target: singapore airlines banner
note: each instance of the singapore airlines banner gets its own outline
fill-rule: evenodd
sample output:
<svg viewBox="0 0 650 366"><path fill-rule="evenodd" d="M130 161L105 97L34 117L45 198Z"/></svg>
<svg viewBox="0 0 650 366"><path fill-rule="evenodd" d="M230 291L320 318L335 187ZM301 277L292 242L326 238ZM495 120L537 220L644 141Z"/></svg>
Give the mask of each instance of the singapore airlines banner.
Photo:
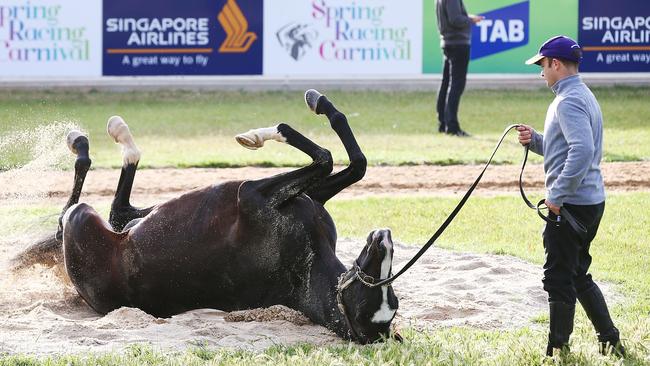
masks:
<svg viewBox="0 0 650 366"><path fill-rule="evenodd" d="M584 52L581 70L596 72L629 72L650 71L650 5L649 1L629 0L608 1L604 0L579 0L579 18L578 41L583 47Z"/></svg>
<svg viewBox="0 0 650 366"><path fill-rule="evenodd" d="M188 1L166 0L105 0L103 4L103 42L104 46L103 75L246 75L262 73L262 45L263 41L262 24L262 0L196 0Z"/></svg>
<svg viewBox="0 0 650 366"><path fill-rule="evenodd" d="M422 70L422 0L300 0L264 0L264 75L301 75L392 74L420 74Z"/></svg>
<svg viewBox="0 0 650 366"><path fill-rule="evenodd" d="M101 22L101 8L97 1L79 0L0 0L0 77L5 76L15 77L90 76L101 76L101 30L98 26Z"/></svg>

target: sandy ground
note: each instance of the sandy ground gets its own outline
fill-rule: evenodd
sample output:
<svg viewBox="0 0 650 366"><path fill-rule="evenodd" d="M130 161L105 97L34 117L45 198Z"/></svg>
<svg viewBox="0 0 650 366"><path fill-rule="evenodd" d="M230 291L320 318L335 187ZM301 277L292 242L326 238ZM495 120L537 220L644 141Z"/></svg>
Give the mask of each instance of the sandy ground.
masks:
<svg viewBox="0 0 650 366"><path fill-rule="evenodd" d="M155 318L137 309L121 308L103 317L94 313L55 269L36 267L17 273L10 273L5 260L37 238L29 235L0 239L0 352L46 354L91 351L97 352L119 350L132 343L147 343L164 350L181 350L192 344L203 343L213 347L233 347L258 350L277 344L311 343L316 344L336 344L342 341L323 327L313 325L288 309L276 308L231 314L212 309L195 310L166 319ZM513 257L450 252L433 247L411 270L395 283L395 290L400 300L400 308L395 322L398 327L414 326L418 328L464 325L493 329L518 327L532 324L531 319L546 310L546 296L541 287L541 268ZM408 167L371 167L362 181L343 192L338 198L413 195L461 195L481 170L482 166L412 166ZM144 204L160 202L193 188L233 179L254 179L280 173L292 169L260 168L237 168L233 169L153 169L138 171L132 197L134 202ZM64 204L72 184L72 172L40 169L20 169L0 173L0 204ZM650 162L603 164L603 172L608 191L648 191L650 187ZM477 195L518 194L517 182L519 166L493 166L477 190ZM119 170L92 170L88 175L82 200L93 204L110 202L119 176ZM350 264L362 247L362 242L342 238L338 245L338 254L343 263ZM531 165L526 169L525 188L538 193L543 190L541 165ZM398 244L396 248L394 270L398 269L416 252L416 248ZM612 303L621 300L606 283L602 288Z"/></svg>
<svg viewBox="0 0 650 366"><path fill-rule="evenodd" d="M334 334L286 308L272 308L256 311L227 313L212 309L201 309L180 314L167 319L160 319L133 308L120 308L104 316L94 313L76 294L71 285L58 276L55 270L38 266L17 274L10 274L5 270L0 280L0 352L17 353L48 354L91 351L96 352L119 350L132 343L147 343L165 351L182 350L191 344L206 344L211 347L234 347L257 351L276 344L287 345L306 342L322 345L343 343ZM532 324L530 319L546 310L546 296L541 287L541 268L513 257L452 252L433 247L414 267L393 285L401 304L395 322L398 328L413 326L417 328L431 328L462 325L491 329L513 328ZM363 248L362 242L342 238L338 244L338 256L348 266ZM416 251L415 247L396 244L394 269L400 268ZM605 285L603 290L610 301L617 301L610 287Z"/></svg>

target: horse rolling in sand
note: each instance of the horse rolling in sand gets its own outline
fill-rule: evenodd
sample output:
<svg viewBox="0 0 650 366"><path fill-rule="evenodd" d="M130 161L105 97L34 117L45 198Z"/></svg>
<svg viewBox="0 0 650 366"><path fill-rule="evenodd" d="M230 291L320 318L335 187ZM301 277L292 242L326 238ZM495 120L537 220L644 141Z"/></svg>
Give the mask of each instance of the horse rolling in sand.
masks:
<svg viewBox="0 0 650 366"><path fill-rule="evenodd" d="M325 114L344 145L351 165L332 175L333 161L329 151L317 145L286 124L251 130L235 137L240 144L251 149L261 148L266 140L284 142L309 155L313 161L310 165L282 174L258 180L231 181L194 190L164 203L144 209L134 208L130 203L130 195L140 155L126 123L118 116L109 119L107 131L123 148L123 165L108 222L104 221L90 205L78 202L85 176L91 165L88 138L76 130L68 133L67 144L76 155L74 188L60 218L57 242L62 243L65 270L81 297L96 311L103 314L123 306L136 307L156 316L166 317L196 308L213 308L231 311L281 304L302 312L315 323L325 326L341 337L360 343L369 343L391 336L390 326L398 307L398 301L391 286L371 288L363 283L387 278L391 274L393 247L390 230L374 230L368 235L367 243L349 271L335 255L337 235L334 223L323 205L343 189L360 180L365 174L366 162L344 115L323 95L312 89L305 92L305 100L309 108L317 114Z"/></svg>

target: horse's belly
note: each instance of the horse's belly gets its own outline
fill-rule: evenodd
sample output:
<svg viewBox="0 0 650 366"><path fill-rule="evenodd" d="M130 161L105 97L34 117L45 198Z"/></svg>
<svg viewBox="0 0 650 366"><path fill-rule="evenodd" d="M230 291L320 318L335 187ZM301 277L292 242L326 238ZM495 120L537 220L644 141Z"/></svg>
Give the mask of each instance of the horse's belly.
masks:
<svg viewBox="0 0 650 366"><path fill-rule="evenodd" d="M222 208L218 211L205 206L182 212L174 209L173 205L161 206L132 228L120 256L120 271L130 304L158 315L172 314L192 309L205 307L231 310L265 306L287 302L290 295L308 280L315 247L320 243L332 241L330 230L331 220L324 210L314 209L314 205L299 199L293 207L285 206L286 211L274 212L274 221L242 219L233 207L229 213ZM328 216L323 221L323 213Z"/></svg>
<svg viewBox="0 0 650 366"><path fill-rule="evenodd" d="M296 262L300 263L305 255L282 253L278 246L270 247L262 240L243 242L226 240L212 241L196 241L178 242L175 246L160 244L154 246L133 244L122 252L121 261L121 271L125 285L135 306L143 308L163 307L171 313L184 309L207 307L228 310L265 306L280 303L285 295L291 291L291 284Z"/></svg>

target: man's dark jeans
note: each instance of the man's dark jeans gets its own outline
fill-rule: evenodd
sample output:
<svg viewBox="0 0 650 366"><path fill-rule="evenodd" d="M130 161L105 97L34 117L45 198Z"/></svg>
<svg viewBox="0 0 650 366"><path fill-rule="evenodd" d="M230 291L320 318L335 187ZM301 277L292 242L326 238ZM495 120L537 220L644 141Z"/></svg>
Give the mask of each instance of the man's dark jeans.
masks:
<svg viewBox="0 0 650 366"><path fill-rule="evenodd" d="M470 45L448 45L443 48L443 56L444 60L442 78L437 101L437 111L439 123L439 131L453 133L460 131L460 127L457 115L461 96L465 87L470 54Z"/></svg>
<svg viewBox="0 0 650 366"><path fill-rule="evenodd" d="M566 223L558 227L547 223L543 236L543 240L546 256L544 267L544 277L542 281L545 289L548 293L550 302L563 302L571 305L576 303L576 296L591 289L596 285L588 271L592 258L589 253L590 245L595 236L604 212L605 202L594 205L576 205L564 204L564 208L570 212L575 218L584 224L587 229L587 233L579 233L575 231ZM548 217L554 221L558 217L550 212Z"/></svg>

